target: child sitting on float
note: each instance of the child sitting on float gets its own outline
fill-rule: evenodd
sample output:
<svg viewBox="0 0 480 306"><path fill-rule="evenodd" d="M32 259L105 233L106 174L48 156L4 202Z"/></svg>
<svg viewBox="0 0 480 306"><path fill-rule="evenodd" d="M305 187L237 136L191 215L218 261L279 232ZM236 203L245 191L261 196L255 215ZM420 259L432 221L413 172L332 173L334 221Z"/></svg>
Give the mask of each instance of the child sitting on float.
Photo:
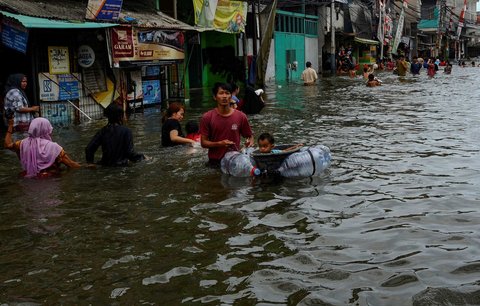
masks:
<svg viewBox="0 0 480 306"><path fill-rule="evenodd" d="M273 136L271 134L267 133L262 133L258 138L257 142L258 144L260 153L271 153L276 154L284 152L292 151L302 146L304 145L302 144L297 144L281 150L277 149L274 149L275 145L275 141Z"/></svg>

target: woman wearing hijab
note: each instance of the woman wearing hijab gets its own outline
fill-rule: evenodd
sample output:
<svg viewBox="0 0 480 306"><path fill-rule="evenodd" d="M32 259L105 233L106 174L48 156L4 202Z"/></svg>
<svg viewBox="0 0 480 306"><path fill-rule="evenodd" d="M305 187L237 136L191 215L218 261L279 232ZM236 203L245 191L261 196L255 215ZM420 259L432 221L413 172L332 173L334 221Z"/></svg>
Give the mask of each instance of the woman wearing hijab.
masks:
<svg viewBox="0 0 480 306"><path fill-rule="evenodd" d="M9 149L15 152L19 158L24 170L23 175L28 178L41 177L47 177L52 175L59 174L61 163L70 168L79 168L80 164L70 159L61 146L51 140L51 134L54 129L47 119L38 117L32 120L28 130L28 138L14 142L12 141L13 123L14 119L9 119L7 132L5 138L4 144L5 148Z"/></svg>
<svg viewBox="0 0 480 306"><path fill-rule="evenodd" d="M25 91L27 84L27 77L23 74L13 74L8 77L5 88L4 108L6 114L10 113L14 113L14 130L23 132L27 131L30 123L34 117L34 113L39 111L39 106L30 106Z"/></svg>

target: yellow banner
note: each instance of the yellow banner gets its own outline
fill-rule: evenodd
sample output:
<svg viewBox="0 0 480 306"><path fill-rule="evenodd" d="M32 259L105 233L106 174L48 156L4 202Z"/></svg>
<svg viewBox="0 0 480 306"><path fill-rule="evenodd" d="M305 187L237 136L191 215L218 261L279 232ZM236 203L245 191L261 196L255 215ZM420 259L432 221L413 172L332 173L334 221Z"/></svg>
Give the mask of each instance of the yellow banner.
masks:
<svg viewBox="0 0 480 306"><path fill-rule="evenodd" d="M195 15L195 22L197 26L216 30L229 33L234 33L245 32L246 19L247 15L247 2L239 1L217 0L193 0Z"/></svg>

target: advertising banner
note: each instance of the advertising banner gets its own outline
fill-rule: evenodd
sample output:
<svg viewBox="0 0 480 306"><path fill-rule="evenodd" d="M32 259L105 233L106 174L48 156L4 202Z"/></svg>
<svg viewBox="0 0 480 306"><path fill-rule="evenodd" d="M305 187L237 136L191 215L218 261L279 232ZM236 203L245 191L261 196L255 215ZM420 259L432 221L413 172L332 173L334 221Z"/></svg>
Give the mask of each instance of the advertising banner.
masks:
<svg viewBox="0 0 480 306"><path fill-rule="evenodd" d="M161 102L161 96L160 81L158 80L143 80L142 84L143 88L143 102L145 105L159 103Z"/></svg>
<svg viewBox="0 0 480 306"><path fill-rule="evenodd" d="M229 33L236 33L245 32L247 9L248 5L247 2L241 1L217 0L193 0L195 15L195 23L197 26L216 30Z"/></svg>
<svg viewBox="0 0 480 306"><path fill-rule="evenodd" d="M86 14L85 18L91 20L97 20L114 21L118 20L119 16L122 6L122 0L89 0L88 2Z"/></svg>
<svg viewBox="0 0 480 306"><path fill-rule="evenodd" d="M26 54L28 38L28 30L21 25L9 20L5 18L2 18L1 27L1 36L2 44L7 47Z"/></svg>
<svg viewBox="0 0 480 306"><path fill-rule="evenodd" d="M467 9L467 0L464 0L464 5L460 14L459 19L457 30L457 35L456 39L459 40L461 35L462 29L464 26L465 13Z"/></svg>
<svg viewBox="0 0 480 306"><path fill-rule="evenodd" d="M392 52L393 54L397 54L397 50L399 45L400 44L403 31L405 16L405 10L403 5L398 22L397 28L392 48Z"/></svg>
<svg viewBox="0 0 480 306"><path fill-rule="evenodd" d="M112 28L112 53L114 62L127 61L169 60L184 60L184 33L181 31L155 30L140 29L125 27Z"/></svg>

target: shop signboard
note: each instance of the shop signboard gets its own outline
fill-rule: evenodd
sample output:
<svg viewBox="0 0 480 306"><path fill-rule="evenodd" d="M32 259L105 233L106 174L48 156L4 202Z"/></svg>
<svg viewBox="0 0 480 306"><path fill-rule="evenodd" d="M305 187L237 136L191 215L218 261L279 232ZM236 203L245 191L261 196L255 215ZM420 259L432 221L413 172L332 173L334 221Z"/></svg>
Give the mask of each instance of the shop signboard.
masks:
<svg viewBox="0 0 480 306"><path fill-rule="evenodd" d="M42 115L49 120L52 124L56 125L63 124L67 124L71 123L72 119L73 113L72 107L70 106L68 102L50 102L42 104Z"/></svg>
<svg viewBox="0 0 480 306"><path fill-rule="evenodd" d="M184 60L184 45L185 39L183 31L155 30L143 30L135 28L119 27L112 29L112 53L114 62L127 61L173 60Z"/></svg>
<svg viewBox="0 0 480 306"><path fill-rule="evenodd" d="M1 27L1 36L2 44L9 48L26 54L28 38L28 31L25 27L6 18L2 18Z"/></svg>
<svg viewBox="0 0 480 306"><path fill-rule="evenodd" d="M118 20L119 16L122 6L122 0L89 0L88 2L86 14L85 18L91 20L95 20L114 21Z"/></svg>
<svg viewBox="0 0 480 306"><path fill-rule="evenodd" d="M47 73L39 73L38 78L39 82L40 98L41 101L59 101L72 100L79 99L80 95L80 74L73 74L55 75Z"/></svg>
<svg viewBox="0 0 480 306"><path fill-rule="evenodd" d="M78 64L83 68L88 68L92 66L95 61L95 53L93 49L90 46L86 45L81 45L78 49L77 56L78 60Z"/></svg>
<svg viewBox="0 0 480 306"><path fill-rule="evenodd" d="M49 46L48 49L49 73L52 74L70 74L70 67L69 54L68 47L64 46Z"/></svg>
<svg viewBox="0 0 480 306"><path fill-rule="evenodd" d="M111 33L112 43L112 55L114 59L119 58L130 58L134 57L134 47L133 42L132 27L125 26L127 27L121 27L113 28Z"/></svg>

